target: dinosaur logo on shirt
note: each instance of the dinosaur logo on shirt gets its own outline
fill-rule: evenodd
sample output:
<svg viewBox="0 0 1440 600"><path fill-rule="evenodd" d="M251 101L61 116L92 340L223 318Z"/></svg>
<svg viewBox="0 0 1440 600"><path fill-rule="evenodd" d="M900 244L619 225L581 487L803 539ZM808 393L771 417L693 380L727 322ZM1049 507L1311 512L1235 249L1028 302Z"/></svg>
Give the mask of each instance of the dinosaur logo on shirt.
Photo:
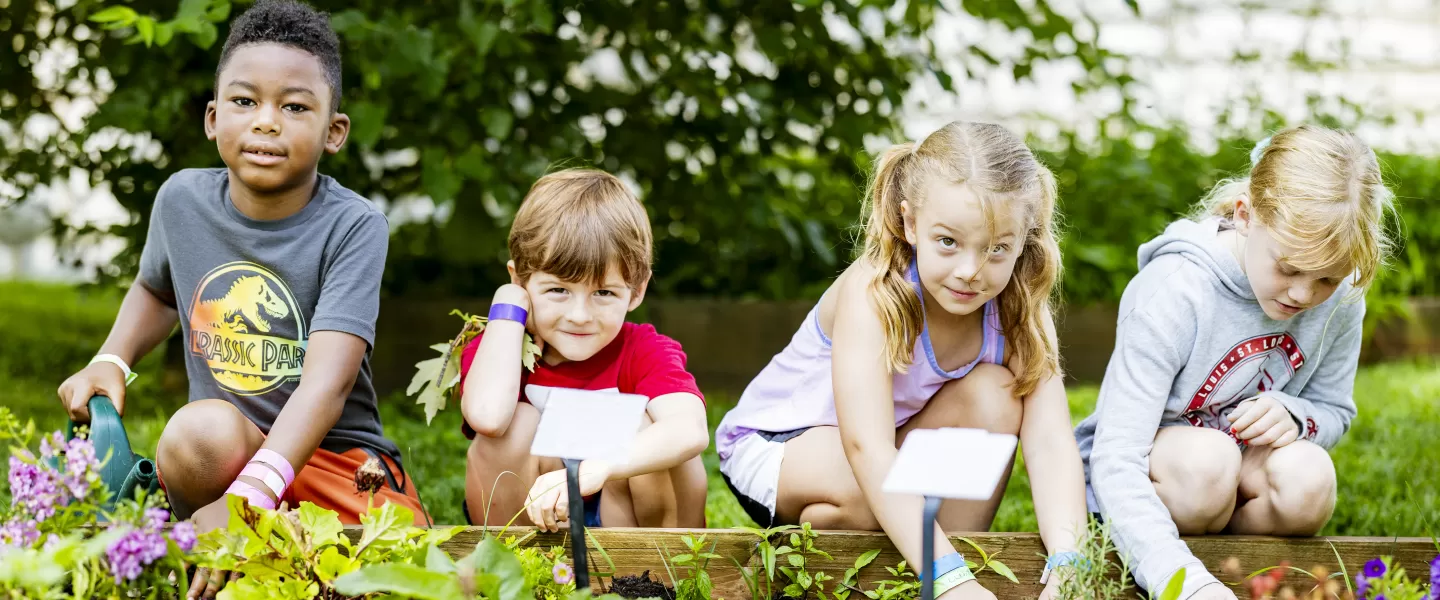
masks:
<svg viewBox="0 0 1440 600"><path fill-rule="evenodd" d="M223 389L242 396L264 394L289 381L298 381L303 363L307 337L304 319L288 286L274 273L256 264L245 262L232 262L215 268L200 281L190 305L188 351L206 361L215 380Z"/></svg>

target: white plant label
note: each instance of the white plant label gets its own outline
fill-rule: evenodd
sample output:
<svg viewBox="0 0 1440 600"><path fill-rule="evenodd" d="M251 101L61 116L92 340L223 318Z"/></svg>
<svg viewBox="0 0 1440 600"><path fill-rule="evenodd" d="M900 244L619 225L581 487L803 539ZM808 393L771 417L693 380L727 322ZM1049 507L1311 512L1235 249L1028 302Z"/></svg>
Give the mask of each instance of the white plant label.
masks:
<svg viewBox="0 0 1440 600"><path fill-rule="evenodd" d="M884 492L966 500L986 500L991 498L1005 471L1010 468L1018 440L1015 435L990 433L979 429L943 428L939 429L917 429L907 436L883 484Z"/></svg>
<svg viewBox="0 0 1440 600"><path fill-rule="evenodd" d="M541 418L531 449L532 455L565 459L594 460L622 462L628 459L631 446L641 425L648 398L641 395L559 388L544 388L535 390L527 389L527 397L541 409Z"/></svg>

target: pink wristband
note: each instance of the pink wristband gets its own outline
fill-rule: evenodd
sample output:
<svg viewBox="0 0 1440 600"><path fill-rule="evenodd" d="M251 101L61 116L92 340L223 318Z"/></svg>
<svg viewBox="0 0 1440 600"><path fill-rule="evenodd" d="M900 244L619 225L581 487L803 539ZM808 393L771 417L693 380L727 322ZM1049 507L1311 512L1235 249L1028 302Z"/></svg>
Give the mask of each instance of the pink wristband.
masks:
<svg viewBox="0 0 1440 600"><path fill-rule="evenodd" d="M250 462L258 462L272 468L284 478L284 487L288 488L293 482L295 477L295 473L294 469L286 459L276 452L261 447L252 458Z"/></svg>
<svg viewBox="0 0 1440 600"><path fill-rule="evenodd" d="M251 505L268 510L274 510L276 507L276 503L262 492L249 484L238 480L230 485L226 492L226 494L239 496L246 499Z"/></svg>
<svg viewBox="0 0 1440 600"><path fill-rule="evenodd" d="M250 463L243 468L240 475L250 477L258 480L265 484L273 493L276 498L282 497L287 487L281 477L270 469L263 465L255 463Z"/></svg>

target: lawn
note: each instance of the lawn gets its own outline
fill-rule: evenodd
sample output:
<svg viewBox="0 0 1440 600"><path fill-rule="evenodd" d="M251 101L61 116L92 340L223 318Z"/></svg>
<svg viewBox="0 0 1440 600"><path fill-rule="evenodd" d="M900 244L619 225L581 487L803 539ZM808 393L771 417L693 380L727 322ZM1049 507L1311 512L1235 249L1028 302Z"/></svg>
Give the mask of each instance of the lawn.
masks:
<svg viewBox="0 0 1440 600"><path fill-rule="evenodd" d="M1440 527L1440 373L1440 361L1429 359L1361 368L1355 387L1361 413L1343 442L1332 452L1339 476L1339 503L1325 534L1336 535L1412 536L1427 535L1426 517ZM47 430L64 426L65 419L54 393L62 378L85 363L102 342L117 309L119 295L112 290L82 290L38 284L0 283L0 403ZM381 412L388 436L397 442L405 458L405 466L418 483L422 499L439 523L463 523L465 439L461 435L458 411L452 406L427 426L409 397L395 395L381 399ZM181 394L164 392L156 377L143 377L132 386L125 422L136 450L151 456L167 414L184 403ZM1017 464L993 531L1035 531L1035 522L1024 465ZM751 524L720 478L713 443L704 456L711 477L707 513L711 528ZM1094 406L1096 386L1075 386L1069 391L1072 416L1078 421ZM714 394L710 399L710 424L715 426L734 399ZM160 361L153 355L136 367L141 373L156 374Z"/></svg>

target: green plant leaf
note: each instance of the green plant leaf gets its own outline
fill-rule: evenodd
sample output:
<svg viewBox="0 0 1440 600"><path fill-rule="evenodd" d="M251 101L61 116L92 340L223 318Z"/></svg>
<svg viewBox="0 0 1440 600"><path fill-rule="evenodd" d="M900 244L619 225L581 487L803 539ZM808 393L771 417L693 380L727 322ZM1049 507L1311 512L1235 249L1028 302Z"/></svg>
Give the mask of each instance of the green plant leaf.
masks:
<svg viewBox="0 0 1440 600"><path fill-rule="evenodd" d="M501 140L507 139L512 129L514 121L514 115L508 109L500 107L488 107L482 111L481 120L489 136Z"/></svg>
<svg viewBox="0 0 1440 600"><path fill-rule="evenodd" d="M359 596L376 593L386 593L423 600L464 600L457 578L441 573L436 573L415 565L400 563L385 563L368 566L336 579L333 587L338 592L347 596Z"/></svg>
<svg viewBox="0 0 1440 600"><path fill-rule="evenodd" d="M147 47L152 45L155 37L155 20L150 17L142 16L135 19L134 24L137 30L137 34L139 38Z"/></svg>
<svg viewBox="0 0 1440 600"><path fill-rule="evenodd" d="M138 15L134 10L126 6L114 6L101 10L89 16L90 21L98 23L118 23L122 26L128 26L134 23Z"/></svg>
<svg viewBox="0 0 1440 600"><path fill-rule="evenodd" d="M454 574L456 571L456 564L450 556L436 545L429 545L427 548L426 561L426 568L431 571L446 574Z"/></svg>
<svg viewBox="0 0 1440 600"><path fill-rule="evenodd" d="M360 566L358 562L340 552L339 547L333 545L324 549L315 563L315 572L318 578L323 582L329 583L334 581L338 578L354 571Z"/></svg>
<svg viewBox="0 0 1440 600"><path fill-rule="evenodd" d="M790 554L787 558L788 563L792 566L797 567L803 567L805 563L803 556L798 554Z"/></svg>
<svg viewBox="0 0 1440 600"><path fill-rule="evenodd" d="M880 549L873 549L864 553L859 557L857 559L855 563L855 569L861 569L873 562L880 553Z"/></svg>
<svg viewBox="0 0 1440 600"><path fill-rule="evenodd" d="M309 502L301 502L298 513L300 527L308 532L313 548L318 549L329 545L338 544L344 527L337 512L323 508Z"/></svg>
<svg viewBox="0 0 1440 600"><path fill-rule="evenodd" d="M475 568L481 572L495 576L497 579L480 588L487 600L531 600L532 591L525 577L521 563L511 551L493 538L487 538L478 544L475 553Z"/></svg>
<svg viewBox="0 0 1440 600"><path fill-rule="evenodd" d="M1010 568L1003 563L997 560L993 560L988 563L989 568L1014 583L1018 584L1018 580Z"/></svg>

